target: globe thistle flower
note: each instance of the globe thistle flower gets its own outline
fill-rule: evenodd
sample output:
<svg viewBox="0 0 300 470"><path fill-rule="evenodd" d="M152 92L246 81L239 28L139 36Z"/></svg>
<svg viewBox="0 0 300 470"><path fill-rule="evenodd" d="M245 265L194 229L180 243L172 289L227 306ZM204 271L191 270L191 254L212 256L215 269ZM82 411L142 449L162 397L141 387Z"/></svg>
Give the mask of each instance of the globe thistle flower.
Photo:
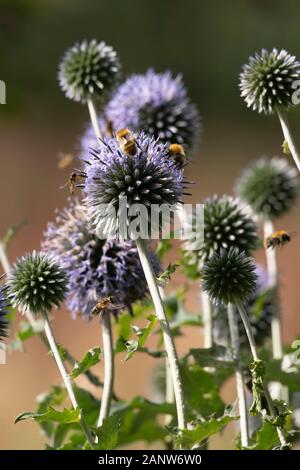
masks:
<svg viewBox="0 0 300 470"><path fill-rule="evenodd" d="M290 55L286 50L278 50L274 48L270 53L264 49L260 52L249 58L248 64L244 65L240 78L240 85L241 95L245 100L247 106L259 112L268 115L274 113L276 107L289 107L292 103L292 95L294 91L292 86L294 81L300 79L300 63L296 60L295 56Z"/></svg>
<svg viewBox="0 0 300 470"><path fill-rule="evenodd" d="M69 206L57 214L55 222L48 224L42 249L59 257L69 277L69 293L67 297L67 306L74 318L78 313L88 318L95 304L102 298L111 297L112 312L116 315L125 308L131 309L132 303L144 299L148 292L146 282L140 262L137 250L133 242L129 241L120 243L115 240L102 240L97 237L93 228L87 217L87 209L75 199L70 201ZM160 269L159 262L155 255L151 253L152 263L157 274Z"/></svg>
<svg viewBox="0 0 300 470"><path fill-rule="evenodd" d="M127 198L127 208L137 203L145 208L146 213L141 214L142 221L141 225L148 228L148 224L154 221L153 213L159 214L159 205L165 204L169 207L178 203L183 192L183 173L169 157L168 146L160 143L153 138L142 133L134 139L134 155L129 155L125 149L121 146L116 138L102 140L104 144L93 153L93 158L85 171L87 175L84 187L85 201L88 208L88 214L99 232L108 236L116 233L116 219L115 215L119 213L121 197Z"/></svg>
<svg viewBox="0 0 300 470"><path fill-rule="evenodd" d="M284 158L273 157L272 159L262 158L256 161L244 170L237 183L236 190L241 199L250 206L255 214L271 219L282 216L292 207L299 193L299 178L296 169L290 165Z"/></svg>
<svg viewBox="0 0 300 470"><path fill-rule="evenodd" d="M67 50L59 66L58 78L60 86L68 98L78 102L85 103L94 95L100 97L102 97L112 90L118 80L120 72L120 66L119 59L113 48L109 46L104 42L97 42L94 38L93 40L75 44L74 46Z"/></svg>
<svg viewBox="0 0 300 470"><path fill-rule="evenodd" d="M33 251L32 253L26 255L17 261L14 266L8 282L9 294L12 300L12 305L23 312L30 311L34 313L50 311L53 306L59 307L65 297L67 290L67 276L54 257L42 252Z"/></svg>
<svg viewBox="0 0 300 470"><path fill-rule="evenodd" d="M243 302L253 294L255 290L257 277L253 260L243 252L239 252L235 247L228 250L222 249L220 253L216 252L206 261L201 272L202 289L207 292L212 301L216 303L221 303L225 305Z"/></svg>
<svg viewBox="0 0 300 470"><path fill-rule="evenodd" d="M182 81L182 77L178 76L174 78L169 71L159 74L150 69L143 75L134 75L128 78L114 93L106 108L106 113L107 117L112 123L113 129L116 131L122 128L127 127L136 132L143 131L159 139L164 143L168 142L181 144L185 147L187 151L192 150L198 145L200 130L200 122L198 113L196 108L188 99L186 89Z"/></svg>
<svg viewBox="0 0 300 470"><path fill-rule="evenodd" d="M5 290L7 290L1 286L0 287L0 343L3 339L3 338L7 336L8 320L7 321L8 306L8 302Z"/></svg>
<svg viewBox="0 0 300 470"><path fill-rule="evenodd" d="M187 221L186 228L187 239L184 244L185 255L188 263L196 265L199 274L204 261L215 252L219 253L223 249L228 249L231 247L235 247L241 251L248 253L255 249L258 244L257 227L252 218L238 199L225 195L221 197L215 195L204 200L204 227L202 221L197 226L197 221L194 216ZM204 231L204 241L203 238L203 229Z"/></svg>
<svg viewBox="0 0 300 470"><path fill-rule="evenodd" d="M259 266L256 267L257 281L256 289L245 302L245 308L247 312L255 341L258 346L262 345L265 341L271 337L271 323L277 309L272 291L268 290L268 276L266 270ZM230 344L230 335L228 327L227 314L226 308L223 305L219 304L214 306L213 317L213 334L215 342L226 347ZM238 325L240 344L243 349L247 348L248 342L243 323L236 307L235 312ZM259 302L259 312L256 311Z"/></svg>

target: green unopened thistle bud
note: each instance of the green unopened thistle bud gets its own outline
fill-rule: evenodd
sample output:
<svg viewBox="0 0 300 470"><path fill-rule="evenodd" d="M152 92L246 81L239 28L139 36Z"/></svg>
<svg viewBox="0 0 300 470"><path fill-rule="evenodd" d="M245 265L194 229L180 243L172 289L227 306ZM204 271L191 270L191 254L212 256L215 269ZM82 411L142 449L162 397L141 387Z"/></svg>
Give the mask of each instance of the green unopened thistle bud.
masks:
<svg viewBox="0 0 300 470"><path fill-rule="evenodd" d="M94 96L102 97L112 90L118 80L120 72L120 63L117 54L112 47L103 42L98 43L94 38L93 40L75 44L74 46L67 50L59 66L58 78L61 87L67 97L77 102L86 103L88 99Z"/></svg>
<svg viewBox="0 0 300 470"><path fill-rule="evenodd" d="M245 100L247 106L260 113L271 114L276 110L276 106L285 108L292 105L292 95L295 90L293 83L300 78L300 64L295 57L284 50L279 51L275 48L270 52L264 49L260 52L249 58L248 64L244 65L240 78L240 85L241 95Z"/></svg>
<svg viewBox="0 0 300 470"><path fill-rule="evenodd" d="M8 282L9 292L13 306L17 307L21 312L30 311L33 313L50 311L53 306L59 307L65 297L67 290L67 277L65 271L61 268L56 260L50 256L44 253L34 252L26 255L17 261L13 269Z"/></svg>
<svg viewBox="0 0 300 470"><path fill-rule="evenodd" d="M267 218L274 219L283 215L291 208L299 194L300 182L297 170L288 163L285 158L272 157L271 159L263 158L257 160L244 170L237 182L236 190L240 198L251 207L254 213Z"/></svg>
<svg viewBox="0 0 300 470"><path fill-rule="evenodd" d="M214 253L206 262L201 272L202 289L207 292L212 301L221 303L226 305L230 303L233 304L244 302L255 291L257 275L256 274L256 268L252 258L234 248L227 250L223 250L219 253Z"/></svg>

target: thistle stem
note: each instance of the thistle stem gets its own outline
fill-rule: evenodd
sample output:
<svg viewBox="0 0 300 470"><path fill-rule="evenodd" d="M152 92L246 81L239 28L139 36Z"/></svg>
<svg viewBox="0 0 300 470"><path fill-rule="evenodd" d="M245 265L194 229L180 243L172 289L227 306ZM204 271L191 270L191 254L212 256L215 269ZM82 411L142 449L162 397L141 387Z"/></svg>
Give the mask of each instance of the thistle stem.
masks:
<svg viewBox="0 0 300 470"><path fill-rule="evenodd" d="M236 306L239 312L245 328L250 347L251 351L254 361L258 361L260 360L256 349L256 345L248 315L243 304L240 302L236 302ZM267 384L263 384L263 391L269 406L269 410L273 418L275 418L277 414L271 397L268 389L266 385ZM282 446L288 445L283 431L280 427L276 427L277 433Z"/></svg>
<svg viewBox="0 0 300 470"><path fill-rule="evenodd" d="M104 419L108 417L109 415L110 408L113 390L114 378L114 359L113 344L111 323L110 314L109 312L104 312L101 323L102 329L103 344L104 364L104 383L100 411L97 423L97 427L102 426Z"/></svg>
<svg viewBox="0 0 300 470"><path fill-rule="evenodd" d="M101 138L103 137L101 132L97 116L97 114L95 106L93 101L91 98L87 101L91 122L94 129L95 134L97 138Z"/></svg>
<svg viewBox="0 0 300 470"><path fill-rule="evenodd" d="M157 317L161 325L165 347L169 361L173 384L177 412L178 426L180 430L184 429L186 426L185 420L183 387L181 377L179 363L174 343L160 294L156 278L149 256L147 247L145 241L139 238L136 242L139 255L146 279L156 312Z"/></svg>
<svg viewBox="0 0 300 470"><path fill-rule="evenodd" d="M290 152L299 171L300 173L300 158L299 153L296 147L292 134L289 124L287 116L284 110L277 108L277 112L282 129L284 137L288 145Z"/></svg>
<svg viewBox="0 0 300 470"><path fill-rule="evenodd" d="M75 410L78 409L80 410L80 424L90 446L93 450L94 446L93 440L86 422L84 417L80 409L75 395L74 388L73 384L65 368L62 360L56 343L54 337L51 325L49 321L48 316L46 312L40 312L43 319L45 332L46 336L55 360L63 380L70 398L72 405Z"/></svg>
<svg viewBox="0 0 300 470"><path fill-rule="evenodd" d="M204 348L211 348L213 345L213 330L212 313L212 309L210 300L208 295L205 291L201 290L202 306L203 312L204 334Z"/></svg>
<svg viewBox="0 0 300 470"><path fill-rule="evenodd" d="M241 443L243 447L249 447L249 439L248 416L246 398L243 375L243 369L242 364L240 358L240 343L237 319L233 304L229 304L227 307L228 318L232 350L235 362L236 362L236 370L235 374L236 378L236 386L238 399L239 409L240 421Z"/></svg>
<svg viewBox="0 0 300 470"><path fill-rule="evenodd" d="M283 355L282 332L280 314L277 308L273 315L271 323L272 342L272 346L273 354L274 359L282 359ZM268 287L276 292L278 283L278 273L277 264L276 253L275 249L265 249L268 272ZM264 235L264 239L271 235L275 231L274 226L271 220L267 219L263 222Z"/></svg>
<svg viewBox="0 0 300 470"><path fill-rule="evenodd" d="M5 273L7 274L10 272L11 268L8 258L6 254L5 246L1 240L0 243L0 262L2 265Z"/></svg>

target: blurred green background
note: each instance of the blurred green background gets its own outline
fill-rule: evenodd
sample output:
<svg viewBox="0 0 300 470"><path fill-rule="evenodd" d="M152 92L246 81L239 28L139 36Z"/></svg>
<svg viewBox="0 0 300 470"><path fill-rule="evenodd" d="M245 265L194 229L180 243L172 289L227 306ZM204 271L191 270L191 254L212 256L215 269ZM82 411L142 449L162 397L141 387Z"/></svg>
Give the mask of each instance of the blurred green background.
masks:
<svg viewBox="0 0 300 470"><path fill-rule="evenodd" d="M5 81L7 88L7 105L0 105L0 154L1 158L0 211L0 237L4 234L8 226L25 218L30 221L14 241L9 253L11 260L27 251L38 247L47 221L52 219L54 209L64 205L68 190L58 189L65 184L69 170L60 173L57 168L58 152L76 152L80 135L88 119L87 108L65 99L57 84L57 65L65 49L77 41L94 37L113 45L120 55L125 76L133 72L144 72L150 65L159 72L167 69L182 73L192 99L197 103L203 122L202 143L187 172L195 182L192 199L196 201L214 193L232 192L234 181L247 163L263 154L281 155L282 135L276 118L260 116L247 109L239 96L238 76L249 55L262 48L285 48L300 59L300 2L296 0L185 0L39 0L0 0L0 79ZM13 424L14 417L20 412L34 409L34 397L59 378L55 368L36 338L28 342L26 354L16 353L9 355L7 365L0 367L0 448L41 448L43 440L33 422ZM290 341L300 330L299 312L300 240L298 235L279 255L285 341ZM65 311L55 317L54 326L59 342L65 343L79 358L88 347L98 345L100 334L96 322L84 326L80 320L73 322ZM136 357L124 365L120 358L117 367L117 393L126 398L141 392L150 396L149 372L154 360ZM299 205L279 223L277 227L300 232ZM184 337L177 341L182 353L191 345L200 346L202 339L199 331L187 330L188 342ZM289 113L291 124L300 146L300 106ZM222 440L215 439L215 448L229 448L234 435L229 428ZM191 308L198 309L197 287L190 291L188 303ZM234 389L229 385L224 391L224 399L229 402L234 399ZM183 278L177 274L170 288L182 284Z"/></svg>

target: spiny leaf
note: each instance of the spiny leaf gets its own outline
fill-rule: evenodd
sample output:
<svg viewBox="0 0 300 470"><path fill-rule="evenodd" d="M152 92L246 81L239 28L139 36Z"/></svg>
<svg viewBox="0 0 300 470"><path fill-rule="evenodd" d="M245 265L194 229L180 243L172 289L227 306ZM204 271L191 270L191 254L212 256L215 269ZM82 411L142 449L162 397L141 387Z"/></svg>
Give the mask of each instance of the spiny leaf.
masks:
<svg viewBox="0 0 300 470"><path fill-rule="evenodd" d="M252 444L249 448L252 450L268 450L272 449L279 444L278 435L276 429L273 425L268 422L264 422L262 426L259 430L255 432L251 440Z"/></svg>
<svg viewBox="0 0 300 470"><path fill-rule="evenodd" d="M175 439L177 446L181 445L185 448L190 448L196 445L205 440L211 436L219 432L229 423L234 420L238 420L238 416L223 415L225 416L218 418L214 417L202 422L197 423L193 429L189 430L185 429L181 431L177 435Z"/></svg>
<svg viewBox="0 0 300 470"><path fill-rule="evenodd" d="M112 450L117 446L118 442L118 437L121 425L121 419L119 415L115 414L105 419L101 427L96 430L96 434L99 442L96 446L97 450Z"/></svg>
<svg viewBox="0 0 300 470"><path fill-rule="evenodd" d="M17 416L14 423L31 418L38 422L42 422L49 421L60 423L78 423L80 416L80 409L72 410L64 408L63 411L58 411L51 407L49 407L47 411L43 413L39 413L25 412Z"/></svg>
<svg viewBox="0 0 300 470"><path fill-rule="evenodd" d="M219 345L215 345L211 348L203 348L191 349L189 352L189 356L192 356L196 363L202 367L219 367L229 369L233 371L235 363L233 358L231 354L229 353L228 348Z"/></svg>
<svg viewBox="0 0 300 470"><path fill-rule="evenodd" d="M72 379L73 379L77 378L80 374L84 373L89 370L92 366L100 362L100 356L101 352L100 348L96 347L96 348L91 349L86 353L81 361L77 362L76 362L70 375Z"/></svg>

